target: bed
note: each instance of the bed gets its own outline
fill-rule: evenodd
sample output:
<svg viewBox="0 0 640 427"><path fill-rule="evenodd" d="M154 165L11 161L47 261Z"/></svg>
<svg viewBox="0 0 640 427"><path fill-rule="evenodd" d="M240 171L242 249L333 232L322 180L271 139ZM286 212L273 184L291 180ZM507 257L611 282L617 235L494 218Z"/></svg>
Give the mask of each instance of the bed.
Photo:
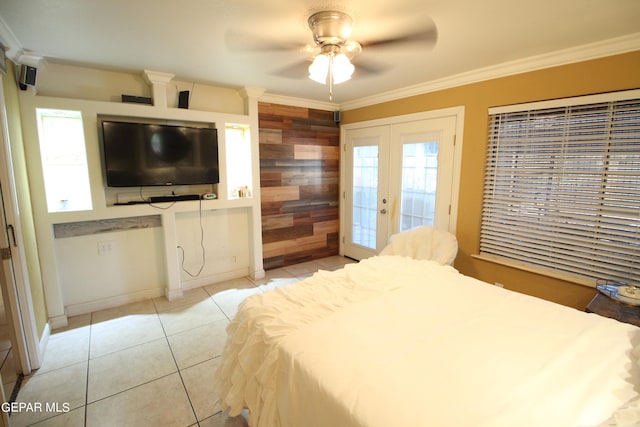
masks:
<svg viewBox="0 0 640 427"><path fill-rule="evenodd" d="M640 328L493 286L459 273L452 266L395 255L382 255L351 264L337 271L321 271L298 283L252 296L244 301L229 326L224 353L214 380L216 394L222 406L233 416L248 408L251 427L378 427L401 426L546 427L640 425L638 398L639 375L637 362Z"/></svg>

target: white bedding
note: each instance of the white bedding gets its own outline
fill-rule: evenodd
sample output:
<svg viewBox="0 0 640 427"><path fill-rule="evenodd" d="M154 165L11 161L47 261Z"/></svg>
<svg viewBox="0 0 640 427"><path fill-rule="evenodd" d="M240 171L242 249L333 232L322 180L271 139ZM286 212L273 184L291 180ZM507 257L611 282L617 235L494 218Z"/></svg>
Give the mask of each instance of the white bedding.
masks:
<svg viewBox="0 0 640 427"><path fill-rule="evenodd" d="M637 396L638 375L636 359L631 353L640 341L640 328L509 291L459 274L454 268L397 256L378 256L333 272L322 271L297 284L252 296L243 302L228 329L229 336L214 386L222 404L233 415L248 407L251 427L348 427L429 426L546 427L595 426L610 420L615 410ZM619 412L618 425L638 425L637 405Z"/></svg>

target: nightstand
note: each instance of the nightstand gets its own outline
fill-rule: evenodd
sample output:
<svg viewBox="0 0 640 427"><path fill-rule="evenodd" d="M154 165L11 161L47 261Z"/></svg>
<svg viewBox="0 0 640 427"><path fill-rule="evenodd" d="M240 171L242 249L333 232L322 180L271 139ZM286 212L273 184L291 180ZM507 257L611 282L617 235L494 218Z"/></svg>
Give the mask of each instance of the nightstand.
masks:
<svg viewBox="0 0 640 427"><path fill-rule="evenodd" d="M620 321L638 326L640 326L640 307L628 305L621 302L617 302L603 294L598 293L586 307L586 312L593 313Z"/></svg>

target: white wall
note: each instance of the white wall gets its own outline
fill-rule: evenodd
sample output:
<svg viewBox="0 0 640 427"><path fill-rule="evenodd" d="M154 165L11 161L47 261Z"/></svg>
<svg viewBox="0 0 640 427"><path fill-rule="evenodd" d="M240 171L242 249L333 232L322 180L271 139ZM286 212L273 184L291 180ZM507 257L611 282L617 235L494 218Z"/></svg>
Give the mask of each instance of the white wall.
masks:
<svg viewBox="0 0 640 427"><path fill-rule="evenodd" d="M162 251L163 241L162 230L157 227L153 228L111 232L75 237L55 238L55 250L64 303L71 315L76 307L82 312L82 306L113 299L130 294L163 295L166 278ZM98 245L102 243L110 243L112 251L99 254Z"/></svg>
<svg viewBox="0 0 640 427"><path fill-rule="evenodd" d="M184 271L181 267L181 282L186 289L200 286L234 277L242 277L247 275L250 260L246 242L250 240L249 231L250 215L247 209L233 209L231 210L217 210L200 212L194 211L181 213L176 216L177 244L184 248ZM203 243L206 263L202 266L202 250L200 244L201 234L200 223L204 232ZM192 274L196 273L203 267L199 277L191 277L186 271ZM183 260L181 251L178 259Z"/></svg>
<svg viewBox="0 0 640 427"><path fill-rule="evenodd" d="M261 90L220 88L198 84L171 81L152 90L140 75L90 69L49 63L43 70L38 69L37 90L30 89L20 93L21 111L28 173L32 192L39 255L43 273L48 315L53 327L65 325L67 316L163 295L171 299L181 297L183 290L230 278L249 275L255 277L263 276L260 221L257 100ZM215 200L181 202L156 206L148 205L114 206L111 194L104 181L98 134L97 116L102 114L214 123L219 131L220 168L221 178L217 188L219 198ZM48 213L46 204L40 156L35 108L64 109L82 111L93 207L92 211ZM227 198L225 158L226 151L224 133L225 123L243 124L252 128L252 184L255 197L233 200ZM53 232L54 224L132 217L159 214L162 226L145 229L132 229L73 237L55 238ZM166 95L166 105L152 106L119 102L121 94L144 96L156 95L159 89ZM197 271L201 261L200 234L200 211L205 232L206 259L202 272L196 279L181 271L182 252L176 246L183 246L186 255L185 266L190 271ZM190 109L173 108L179 90L193 90ZM105 241L113 242L113 251L107 254L98 254L98 244ZM145 195L162 194L166 188L145 190Z"/></svg>

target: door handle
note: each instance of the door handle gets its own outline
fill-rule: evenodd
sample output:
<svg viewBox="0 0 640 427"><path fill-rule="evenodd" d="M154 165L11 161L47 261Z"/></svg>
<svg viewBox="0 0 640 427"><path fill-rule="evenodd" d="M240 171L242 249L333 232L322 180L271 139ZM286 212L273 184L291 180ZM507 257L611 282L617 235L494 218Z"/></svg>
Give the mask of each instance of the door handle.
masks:
<svg viewBox="0 0 640 427"><path fill-rule="evenodd" d="M381 214L386 214L387 212L386 208L384 208L379 211Z"/></svg>
<svg viewBox="0 0 640 427"><path fill-rule="evenodd" d="M10 224L6 226L8 232L10 232L10 235L13 241L13 246L16 247L17 247L17 243L16 239L15 232L13 225Z"/></svg>

